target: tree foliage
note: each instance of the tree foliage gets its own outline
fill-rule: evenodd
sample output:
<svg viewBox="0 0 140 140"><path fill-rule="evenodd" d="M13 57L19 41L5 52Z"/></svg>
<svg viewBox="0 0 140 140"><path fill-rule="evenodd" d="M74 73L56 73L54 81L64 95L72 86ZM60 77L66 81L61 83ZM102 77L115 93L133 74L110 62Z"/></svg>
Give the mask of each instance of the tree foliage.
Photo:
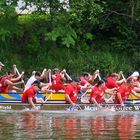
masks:
<svg viewBox="0 0 140 140"><path fill-rule="evenodd" d="M84 71L92 72L96 69L100 69L104 75L112 72L122 70L128 73L135 69L139 70L140 63L139 62L140 28L140 2L137 0L130 0L126 1L122 0L115 1L111 0L97 0L99 1L91 0L69 0L65 1L59 0L26 0L22 1L22 5L19 5L19 1L15 0L1 0L0 3L0 45L1 49L0 54L0 60L4 62L8 65L15 63L19 65L21 69L25 69L28 73L35 69L52 68L56 67L68 69L70 73L77 75ZM16 11L17 5L20 11ZM24 13L25 11L30 13Z"/></svg>

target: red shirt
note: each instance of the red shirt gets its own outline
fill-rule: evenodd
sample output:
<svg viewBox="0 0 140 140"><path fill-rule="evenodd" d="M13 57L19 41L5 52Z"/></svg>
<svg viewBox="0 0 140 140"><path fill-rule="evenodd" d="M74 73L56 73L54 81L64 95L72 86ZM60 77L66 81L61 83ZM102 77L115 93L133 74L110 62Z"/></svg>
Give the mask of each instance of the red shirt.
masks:
<svg viewBox="0 0 140 140"><path fill-rule="evenodd" d="M130 95L132 90L133 90L134 86L130 86L126 83L123 83L120 87L118 91L118 93L120 93L123 101L126 101L127 100L129 95ZM115 97L115 103L119 103L119 101L117 95Z"/></svg>
<svg viewBox="0 0 140 140"><path fill-rule="evenodd" d="M32 98L34 102L35 100L35 96L37 92L36 90L35 92L34 88L33 90L34 86L33 84L31 87L24 91L24 92L22 96L22 102L28 102L28 98Z"/></svg>
<svg viewBox="0 0 140 140"><path fill-rule="evenodd" d="M97 103L101 103L104 102L104 95L105 91L107 88L106 87L100 88L96 86L94 86L91 92L90 97L90 102L92 98L96 99Z"/></svg>
<svg viewBox="0 0 140 140"><path fill-rule="evenodd" d="M4 84L7 79L7 77L6 76L2 77L2 78L0 82L0 92L8 92L9 85L4 85Z"/></svg>
<svg viewBox="0 0 140 140"><path fill-rule="evenodd" d="M118 88L119 87L115 79L112 78L114 77L108 77L107 80L106 87L110 89L114 88Z"/></svg>
<svg viewBox="0 0 140 140"><path fill-rule="evenodd" d="M58 74L54 80L53 79L52 86L52 90L55 90L57 92L59 90L64 90L65 88L65 86L64 86L62 81L61 80L62 77L61 74Z"/></svg>
<svg viewBox="0 0 140 140"><path fill-rule="evenodd" d="M66 88L65 90L65 94L69 95L69 96L72 101L72 102L76 103L78 98L78 93L80 90L80 86L76 86L75 88L71 82ZM69 102L65 99L67 103Z"/></svg>

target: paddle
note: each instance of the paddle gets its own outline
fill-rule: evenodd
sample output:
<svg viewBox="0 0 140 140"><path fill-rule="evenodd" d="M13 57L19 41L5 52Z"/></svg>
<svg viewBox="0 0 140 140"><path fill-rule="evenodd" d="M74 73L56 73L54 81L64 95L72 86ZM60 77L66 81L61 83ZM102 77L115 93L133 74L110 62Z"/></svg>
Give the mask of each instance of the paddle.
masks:
<svg viewBox="0 0 140 140"><path fill-rule="evenodd" d="M18 69L17 68L16 66L15 68L18 75L19 76L21 77L21 81L23 82L24 90L25 88L25 83L22 76L23 76L24 72L23 72L20 74Z"/></svg>
<svg viewBox="0 0 140 140"><path fill-rule="evenodd" d="M51 91L50 95L46 98L45 96L44 98L44 102L43 104L42 102L41 104L40 109L42 109L43 105L45 103L47 102L50 97L52 97L53 91ZM51 77L51 70L49 73L49 84L51 85L52 84Z"/></svg>
<svg viewBox="0 0 140 140"><path fill-rule="evenodd" d="M133 104L140 103L140 101L133 100L132 102Z"/></svg>
<svg viewBox="0 0 140 140"><path fill-rule="evenodd" d="M52 84L51 77L51 72L49 72L49 84L51 85ZM53 92L51 91L50 95L45 99L45 103L50 97L52 97Z"/></svg>
<svg viewBox="0 0 140 140"><path fill-rule="evenodd" d="M126 78L124 76L122 72L122 77L124 81L125 82L126 82Z"/></svg>
<svg viewBox="0 0 140 140"><path fill-rule="evenodd" d="M75 106L71 105L70 107L65 110L69 111L76 111L81 110L83 109L79 106L81 105L76 104Z"/></svg>
<svg viewBox="0 0 140 140"><path fill-rule="evenodd" d="M68 80L72 81L72 79L65 71L65 74Z"/></svg>

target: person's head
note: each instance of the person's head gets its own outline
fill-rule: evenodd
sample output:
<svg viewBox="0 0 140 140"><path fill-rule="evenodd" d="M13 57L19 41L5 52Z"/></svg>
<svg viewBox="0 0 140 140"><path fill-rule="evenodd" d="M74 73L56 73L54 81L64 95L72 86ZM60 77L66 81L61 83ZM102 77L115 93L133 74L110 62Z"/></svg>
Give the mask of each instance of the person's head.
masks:
<svg viewBox="0 0 140 140"><path fill-rule="evenodd" d="M35 73L35 78L38 80L42 79L41 78L41 72L37 71Z"/></svg>
<svg viewBox="0 0 140 140"><path fill-rule="evenodd" d="M34 90L36 91L40 91L41 89L41 84L39 80L36 80L31 84L34 85Z"/></svg>
<svg viewBox="0 0 140 140"><path fill-rule="evenodd" d="M61 71L57 68L54 68L53 70L53 74L59 74L60 72Z"/></svg>
<svg viewBox="0 0 140 140"><path fill-rule="evenodd" d="M36 71L32 71L32 75L35 75Z"/></svg>
<svg viewBox="0 0 140 140"><path fill-rule="evenodd" d="M0 72L1 70L4 66L4 65L1 61L0 64Z"/></svg>
<svg viewBox="0 0 140 140"><path fill-rule="evenodd" d="M7 71L6 74L7 78L10 79L14 76L13 75L11 71Z"/></svg>
<svg viewBox="0 0 140 140"><path fill-rule="evenodd" d="M117 80L118 80L119 76L120 75L116 73L112 73L111 76L112 77Z"/></svg>
<svg viewBox="0 0 140 140"><path fill-rule="evenodd" d="M86 72L85 73L84 71L83 76L85 80L89 80L89 78L90 74Z"/></svg>
<svg viewBox="0 0 140 140"><path fill-rule="evenodd" d="M99 80L98 84L97 82L97 87L104 87L105 85L105 81L103 80Z"/></svg>
<svg viewBox="0 0 140 140"><path fill-rule="evenodd" d="M77 86L80 81L81 81L79 77L76 77L72 78L72 79L74 87L75 86Z"/></svg>
<svg viewBox="0 0 140 140"><path fill-rule="evenodd" d="M134 79L130 77L130 78L127 79L127 83L128 85L132 85L134 83Z"/></svg>

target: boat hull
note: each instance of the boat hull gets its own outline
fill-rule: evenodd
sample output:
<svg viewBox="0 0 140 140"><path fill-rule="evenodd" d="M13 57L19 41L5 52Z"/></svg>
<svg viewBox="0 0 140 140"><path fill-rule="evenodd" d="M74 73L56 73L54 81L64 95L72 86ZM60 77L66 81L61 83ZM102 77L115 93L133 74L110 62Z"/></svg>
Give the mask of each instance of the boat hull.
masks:
<svg viewBox="0 0 140 140"><path fill-rule="evenodd" d="M65 93L59 92L55 93L38 93L36 96L39 98L43 98L44 99L45 98L51 101L64 101L65 99ZM24 93L0 93L0 101L5 100L15 100L20 101L23 94ZM133 95L130 94L129 98L128 99L130 100L139 99ZM87 93L86 96L89 97L90 95L90 93ZM106 98L109 98L109 95L106 95ZM79 96L83 95L81 94L77 95Z"/></svg>
<svg viewBox="0 0 140 140"><path fill-rule="evenodd" d="M107 103L101 104L102 108L105 109L111 110L114 109L116 111L140 111L140 100L134 100L136 101L128 100L127 100L124 105L124 107L123 107L119 104L108 103L107 105ZM57 102L55 101L49 101L43 104L39 104L39 103L35 105L40 109L38 110L75 110L70 108L72 107L71 105L66 103L62 101ZM23 103L20 101L0 101L0 110L23 110L27 111L31 109L30 105L27 103ZM78 103L76 106L76 110L83 110L92 111L101 110L95 106L95 104L83 103Z"/></svg>
<svg viewBox="0 0 140 140"><path fill-rule="evenodd" d="M36 106L40 107L41 110L64 110L68 109L71 105L65 103L65 93L59 92L61 93L38 93L37 96L38 98L47 99L45 103L43 104L36 104ZM28 103L23 103L21 102L21 98L23 94L24 93L0 93L0 109L3 110L23 110L31 107L29 105ZM140 104L140 100L138 100L135 98L131 97L132 98L128 98L130 99L126 101L125 106L126 108L123 110L130 110L128 111L135 110L139 110ZM92 105L88 103L81 103L79 100L78 106L83 110L88 108L88 106L90 110L91 109L94 107L93 111L95 109L94 105ZM110 107L114 106L116 110L117 109L121 110L121 108L120 104L118 105L112 104L114 103L111 103L107 104L102 104L103 108L106 107L110 108ZM90 93L89 93L85 96L89 97L90 95ZM79 98L81 95L82 94L79 94ZM108 96L107 96L108 98L110 97Z"/></svg>

